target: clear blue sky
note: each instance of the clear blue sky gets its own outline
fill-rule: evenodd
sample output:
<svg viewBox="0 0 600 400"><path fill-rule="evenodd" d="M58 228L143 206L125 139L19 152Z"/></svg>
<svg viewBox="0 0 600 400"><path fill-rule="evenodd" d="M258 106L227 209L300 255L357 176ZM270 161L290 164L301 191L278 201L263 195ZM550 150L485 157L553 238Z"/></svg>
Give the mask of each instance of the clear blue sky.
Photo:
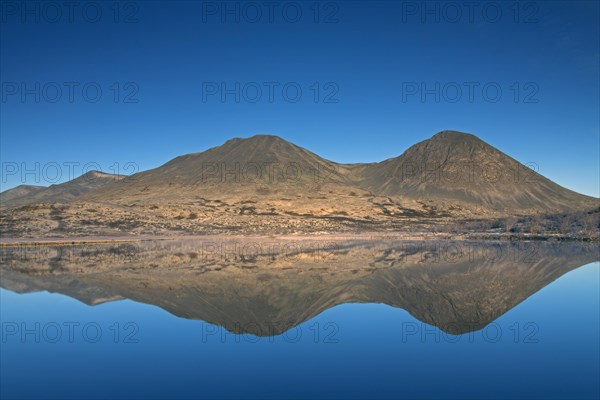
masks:
<svg viewBox="0 0 600 400"><path fill-rule="evenodd" d="M371 162L397 156L411 145L445 129L470 132L522 162L536 162L542 174L573 190L599 197L600 107L599 2L561 2L500 2L468 9L460 1L452 8L444 2L320 2L283 2L273 9L263 3L229 2L225 11L222 2L117 2L84 2L71 10L61 1L55 9L43 3L27 2L23 11L21 2L2 1L0 37L2 95L0 120L3 173L2 191L22 183L49 184L29 173L22 180L22 167L41 170L50 163L96 163L105 172L133 161L141 170L156 167L178 155L205 150L230 138L265 133L278 135L336 162ZM240 85L239 103L230 92L222 100L221 84L229 91ZM15 175L6 172L16 164L20 168ZM68 167L62 166L62 181L68 177ZM103 96L93 103L98 86ZM294 103L298 87L303 96ZM468 85L473 85L473 98L469 97ZM494 102L498 87L503 95ZM74 89L70 100L69 85Z"/></svg>

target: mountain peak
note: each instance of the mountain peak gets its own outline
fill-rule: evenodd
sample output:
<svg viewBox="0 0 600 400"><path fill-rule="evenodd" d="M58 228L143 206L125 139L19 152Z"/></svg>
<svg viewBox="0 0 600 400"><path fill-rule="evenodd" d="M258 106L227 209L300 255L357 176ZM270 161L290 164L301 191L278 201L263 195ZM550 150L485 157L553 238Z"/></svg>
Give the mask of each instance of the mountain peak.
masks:
<svg viewBox="0 0 600 400"><path fill-rule="evenodd" d="M274 149L278 149L296 147L296 146L289 142L278 136L265 134L259 134L245 138L234 138L227 141L221 146L218 147L229 151L235 148L245 149L247 151L270 151Z"/></svg>
<svg viewBox="0 0 600 400"><path fill-rule="evenodd" d="M433 135L430 139L439 140L462 141L467 141L480 140L476 135L471 134L458 131L448 130L444 130Z"/></svg>
<svg viewBox="0 0 600 400"><path fill-rule="evenodd" d="M233 142L238 142L255 143L253 142L262 143L272 143L281 142L290 143L280 137L275 135L265 134L258 134L245 138L234 138L227 141L226 143Z"/></svg>
<svg viewBox="0 0 600 400"><path fill-rule="evenodd" d="M125 176L103 172L99 170L90 170L77 177L65 183L80 184L86 185L92 183L99 182L114 180L114 181L122 179ZM53 186L59 186L57 185L50 185Z"/></svg>
<svg viewBox="0 0 600 400"><path fill-rule="evenodd" d="M252 140L261 140L280 141L285 141L284 139L276 135L266 134L257 134L245 139Z"/></svg>
<svg viewBox="0 0 600 400"><path fill-rule="evenodd" d="M79 177L102 177L113 176L113 174L106 173L98 170L90 170L88 171Z"/></svg>

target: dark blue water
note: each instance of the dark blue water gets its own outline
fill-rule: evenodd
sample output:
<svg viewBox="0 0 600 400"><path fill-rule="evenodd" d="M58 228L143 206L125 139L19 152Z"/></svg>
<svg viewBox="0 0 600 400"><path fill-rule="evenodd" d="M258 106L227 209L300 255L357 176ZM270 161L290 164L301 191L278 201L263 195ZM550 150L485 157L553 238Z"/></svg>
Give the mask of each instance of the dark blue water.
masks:
<svg viewBox="0 0 600 400"><path fill-rule="evenodd" d="M282 335L261 338L251 335L235 335L222 328L199 321L178 318L157 307L125 300L90 307L66 296L44 292L21 295L0 289L2 330L0 374L2 398L398 398L596 398L600 397L599 378L600 331L599 308L599 263L592 263L569 272L506 313L482 330L457 336L447 334L414 318L404 310L380 304L345 304L334 307Z"/></svg>

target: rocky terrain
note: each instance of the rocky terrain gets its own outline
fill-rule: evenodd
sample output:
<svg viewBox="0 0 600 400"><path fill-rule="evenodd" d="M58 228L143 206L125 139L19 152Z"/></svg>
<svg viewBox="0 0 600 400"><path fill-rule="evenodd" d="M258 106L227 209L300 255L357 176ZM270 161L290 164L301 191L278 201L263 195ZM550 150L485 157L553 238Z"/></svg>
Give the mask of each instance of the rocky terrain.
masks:
<svg viewBox="0 0 600 400"><path fill-rule="evenodd" d="M1 194L0 233L3 238L30 237L117 236L215 234L300 234L352 232L447 232L457 234L480 232L492 233L592 237L598 234L599 200L573 192L554 183L472 135L453 131L444 131L409 148L401 156L377 163L363 164L337 164L275 136L260 135L245 139L232 139L222 145L203 152L180 156L159 167L123 178L97 172L47 189L17 187Z"/></svg>

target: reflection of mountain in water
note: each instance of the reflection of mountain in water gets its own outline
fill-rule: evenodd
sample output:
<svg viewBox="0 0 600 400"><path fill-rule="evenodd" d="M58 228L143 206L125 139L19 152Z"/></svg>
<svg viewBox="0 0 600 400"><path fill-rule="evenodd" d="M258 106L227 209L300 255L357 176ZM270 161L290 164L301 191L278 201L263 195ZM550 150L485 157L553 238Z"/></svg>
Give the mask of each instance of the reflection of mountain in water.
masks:
<svg viewBox="0 0 600 400"><path fill-rule="evenodd" d="M279 334L338 304L349 303L381 303L405 309L416 318L450 333L459 334L480 329L565 273L599 259L597 244L503 243L366 241L328 243L317 241L233 240L211 241L147 242L124 245L103 245L2 248L1 287L21 293L43 290L61 293L92 305L122 298L155 305L179 317L203 320L237 333L249 333L262 336Z"/></svg>

